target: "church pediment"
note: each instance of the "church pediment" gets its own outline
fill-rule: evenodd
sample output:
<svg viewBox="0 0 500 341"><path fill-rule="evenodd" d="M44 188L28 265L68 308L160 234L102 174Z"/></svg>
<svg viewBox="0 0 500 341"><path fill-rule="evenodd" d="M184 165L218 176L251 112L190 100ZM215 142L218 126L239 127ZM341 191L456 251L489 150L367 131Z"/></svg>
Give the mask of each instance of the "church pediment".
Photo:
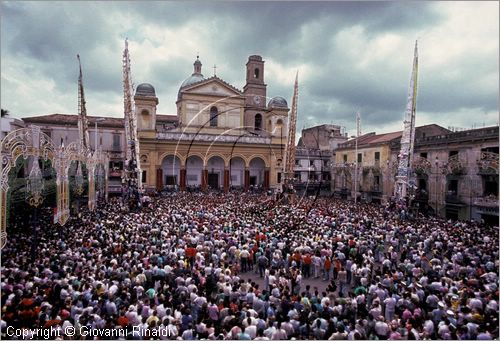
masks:
<svg viewBox="0 0 500 341"><path fill-rule="evenodd" d="M241 96L243 95L241 91L227 83L215 76L214 76L206 80L192 85L181 90L182 93L187 94L187 93L192 94L208 95L224 97L233 96Z"/></svg>

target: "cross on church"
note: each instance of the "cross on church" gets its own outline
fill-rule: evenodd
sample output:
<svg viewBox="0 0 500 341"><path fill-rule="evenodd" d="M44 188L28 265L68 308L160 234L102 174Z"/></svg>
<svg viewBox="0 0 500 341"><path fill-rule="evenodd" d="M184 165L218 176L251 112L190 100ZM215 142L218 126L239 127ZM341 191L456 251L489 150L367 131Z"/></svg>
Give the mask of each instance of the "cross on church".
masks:
<svg viewBox="0 0 500 341"><path fill-rule="evenodd" d="M216 76L216 67L215 63L213 67L214 71L214 76Z"/></svg>

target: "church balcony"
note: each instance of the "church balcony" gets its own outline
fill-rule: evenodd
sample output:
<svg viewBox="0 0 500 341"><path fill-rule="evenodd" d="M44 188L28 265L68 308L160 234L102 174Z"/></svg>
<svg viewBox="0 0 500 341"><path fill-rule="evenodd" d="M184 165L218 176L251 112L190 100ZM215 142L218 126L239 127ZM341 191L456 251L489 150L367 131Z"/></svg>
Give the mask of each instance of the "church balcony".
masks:
<svg viewBox="0 0 500 341"><path fill-rule="evenodd" d="M190 141L203 142L217 142L255 144L271 144L271 137L249 136L228 135L216 134L199 134L193 133L171 132L159 132L155 134L157 140L185 141L192 142Z"/></svg>
<svg viewBox="0 0 500 341"><path fill-rule="evenodd" d="M363 161L361 164L364 170L369 171L370 169L373 171L379 171L380 169L380 160L371 160L367 161Z"/></svg>
<svg viewBox="0 0 500 341"><path fill-rule="evenodd" d="M497 197L493 195L489 195L489 196L478 197L474 198L473 202L474 206L483 207L487 207L491 208L498 207L499 205L498 197Z"/></svg>
<svg viewBox="0 0 500 341"><path fill-rule="evenodd" d="M460 204L461 202L460 198L459 197L456 192L450 191L445 195L445 202L451 204Z"/></svg>

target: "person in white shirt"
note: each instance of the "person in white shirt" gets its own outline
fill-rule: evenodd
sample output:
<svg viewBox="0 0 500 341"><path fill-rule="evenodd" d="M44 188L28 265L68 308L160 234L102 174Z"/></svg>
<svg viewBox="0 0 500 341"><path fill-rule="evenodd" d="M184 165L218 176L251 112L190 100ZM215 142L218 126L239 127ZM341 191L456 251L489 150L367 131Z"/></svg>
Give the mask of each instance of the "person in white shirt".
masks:
<svg viewBox="0 0 500 341"><path fill-rule="evenodd" d="M385 307L385 320L387 321L391 321L394 319L396 304L397 303L396 299L392 296L391 297L387 297L384 301Z"/></svg>

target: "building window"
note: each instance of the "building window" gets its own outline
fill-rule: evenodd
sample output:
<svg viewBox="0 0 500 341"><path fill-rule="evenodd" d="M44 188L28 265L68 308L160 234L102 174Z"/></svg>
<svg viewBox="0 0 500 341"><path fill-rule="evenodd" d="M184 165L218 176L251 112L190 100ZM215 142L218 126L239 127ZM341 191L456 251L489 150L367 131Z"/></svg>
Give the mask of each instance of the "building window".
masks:
<svg viewBox="0 0 500 341"><path fill-rule="evenodd" d="M426 152L422 152L421 154L420 152L420 157L427 159L428 153Z"/></svg>
<svg viewBox="0 0 500 341"><path fill-rule="evenodd" d="M281 183L281 180L282 174L283 173L279 172L277 174L277 183Z"/></svg>
<svg viewBox="0 0 500 341"><path fill-rule="evenodd" d="M343 162L346 163L347 163L348 155L347 154L343 154Z"/></svg>
<svg viewBox="0 0 500 341"><path fill-rule="evenodd" d="M255 119L254 126L255 130L261 130L262 126L262 115L258 113L258 114L255 115Z"/></svg>
<svg viewBox="0 0 500 341"><path fill-rule="evenodd" d="M259 77L260 70L257 68L255 68L254 71L254 78L258 79Z"/></svg>
<svg viewBox="0 0 500 341"><path fill-rule="evenodd" d="M448 184L448 194L452 195L456 195L458 191L458 180L452 179L454 180L450 180Z"/></svg>
<svg viewBox="0 0 500 341"><path fill-rule="evenodd" d="M458 155L458 151L449 151L449 157L454 157L452 156Z"/></svg>
<svg viewBox="0 0 500 341"><path fill-rule="evenodd" d="M213 106L212 106L210 110L210 126L212 127L216 127L218 124L218 111L217 107Z"/></svg>
<svg viewBox="0 0 500 341"><path fill-rule="evenodd" d="M375 152L374 159L375 157L375 161L380 161L380 152Z"/></svg>
<svg viewBox="0 0 500 341"><path fill-rule="evenodd" d="M314 160L309 160L309 166L314 166Z"/></svg>
<svg viewBox="0 0 500 341"><path fill-rule="evenodd" d="M113 134L113 143L112 147L114 151L118 151L121 150L121 135L117 134Z"/></svg>
<svg viewBox="0 0 500 341"><path fill-rule="evenodd" d="M52 138L52 131L50 130L41 130L43 134L44 133L50 137L48 138Z"/></svg>
<svg viewBox="0 0 500 341"><path fill-rule="evenodd" d="M490 152L492 153L499 154L499 147L489 147L485 148L482 148L481 151L484 152Z"/></svg>
<svg viewBox="0 0 500 341"><path fill-rule="evenodd" d="M498 197L498 177L496 176L489 175L483 177L484 184L483 187L483 195L485 196L492 195L496 197L497 195Z"/></svg>
<svg viewBox="0 0 500 341"><path fill-rule="evenodd" d="M145 109L141 111L141 114L144 115L149 115L149 111Z"/></svg>
<svg viewBox="0 0 500 341"><path fill-rule="evenodd" d="M295 164L296 166L300 166L300 160L295 160Z"/></svg>
<svg viewBox="0 0 500 341"><path fill-rule="evenodd" d="M142 172L142 183L146 183L147 179L147 172L148 171L144 170Z"/></svg>
<svg viewBox="0 0 500 341"><path fill-rule="evenodd" d="M357 162L360 163L362 162L362 153L358 153L357 158Z"/></svg>

